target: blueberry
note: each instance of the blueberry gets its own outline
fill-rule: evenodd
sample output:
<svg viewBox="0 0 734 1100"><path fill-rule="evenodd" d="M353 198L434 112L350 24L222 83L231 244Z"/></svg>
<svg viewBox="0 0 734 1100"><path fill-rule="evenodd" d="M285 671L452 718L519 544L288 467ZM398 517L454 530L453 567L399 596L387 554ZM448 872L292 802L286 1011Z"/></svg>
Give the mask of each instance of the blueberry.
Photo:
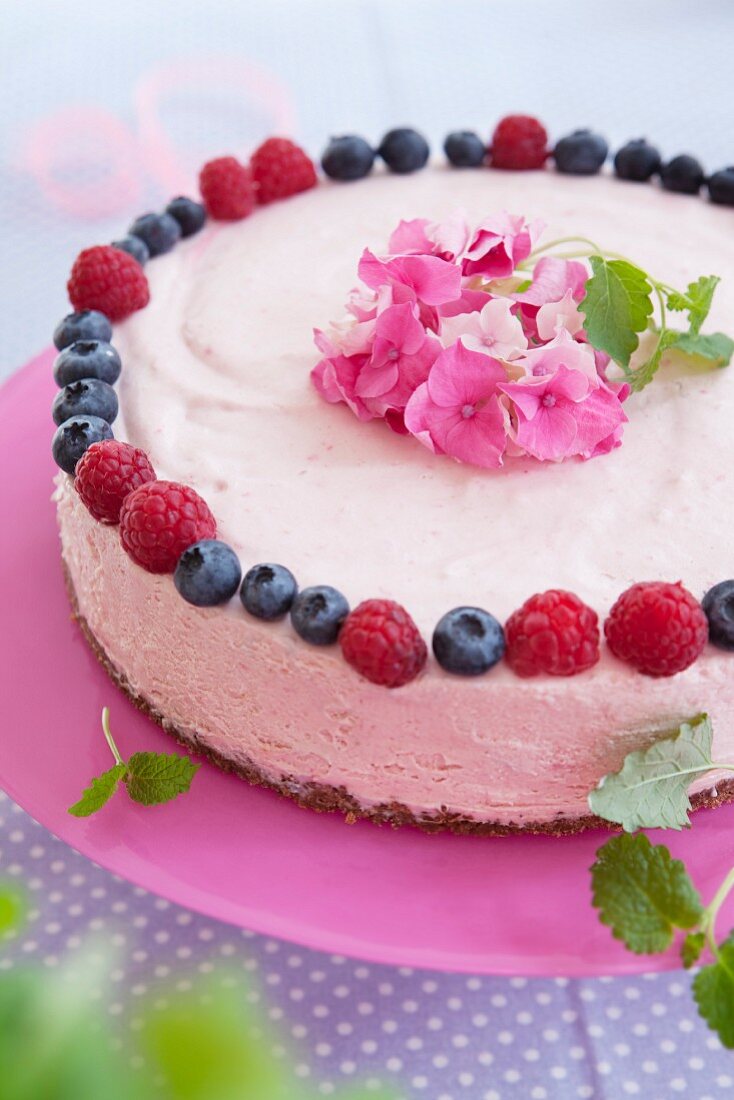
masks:
<svg viewBox="0 0 734 1100"><path fill-rule="evenodd" d="M680 155L673 158L661 167L660 172L662 186L669 191L688 194L698 194L705 178L703 167L697 159L689 155Z"/></svg>
<svg viewBox="0 0 734 1100"><path fill-rule="evenodd" d="M202 229L206 221L206 210L202 204L184 196L178 196L171 200L166 208L166 213L175 219L181 230L181 236L185 238L193 235Z"/></svg>
<svg viewBox="0 0 734 1100"><path fill-rule="evenodd" d="M446 137L443 148L448 161L455 167L480 167L484 162L487 148L477 134L471 131L454 131Z"/></svg>
<svg viewBox="0 0 734 1100"><path fill-rule="evenodd" d="M330 586L315 586L304 589L296 595L291 608L291 622L297 633L306 641L312 644L324 646L336 642L341 628L349 612L349 605L345 597L337 590Z"/></svg>
<svg viewBox="0 0 734 1100"><path fill-rule="evenodd" d="M107 422L97 416L73 416L61 424L55 432L52 443L52 452L54 460L61 469L70 474L74 474L76 464L91 444L98 441L113 438L112 430Z"/></svg>
<svg viewBox="0 0 734 1100"><path fill-rule="evenodd" d="M114 422L118 412L118 400L114 389L104 381L94 378L84 378L70 383L58 392L52 406L52 414L54 422L59 425L69 418L76 416L92 416L100 418L110 424Z"/></svg>
<svg viewBox="0 0 734 1100"><path fill-rule="evenodd" d="M122 238L112 242L112 246L131 255L141 266L145 265L150 257L150 252L143 238L130 234Z"/></svg>
<svg viewBox="0 0 734 1100"><path fill-rule="evenodd" d="M505 638L502 626L491 614L479 608L463 606L453 609L444 615L435 628L432 641L433 652L439 664L448 672L467 676L480 675L494 666L503 656L505 649Z"/></svg>
<svg viewBox="0 0 734 1100"><path fill-rule="evenodd" d="M718 647L727 650L734 650L734 580L727 580L717 584L708 591L704 597L702 603L703 610L708 620L709 628L709 641Z"/></svg>
<svg viewBox="0 0 734 1100"><path fill-rule="evenodd" d="M79 340L96 340L110 342L112 335L112 326L108 318L98 310L85 310L67 315L61 320L54 331L53 342L58 350L62 350L71 344Z"/></svg>
<svg viewBox="0 0 734 1100"><path fill-rule="evenodd" d="M343 181L348 181L362 178L368 174L372 168L375 156L375 152L366 140L359 136L353 135L346 135L338 137L332 137L321 159L321 165L325 174L332 179Z"/></svg>
<svg viewBox="0 0 734 1100"><path fill-rule="evenodd" d="M268 621L276 620L285 616L290 609L297 592L297 584L294 576L288 569L281 565L273 563L264 563L253 566L245 575L240 591L240 598L245 609L255 617Z"/></svg>
<svg viewBox="0 0 734 1100"><path fill-rule="evenodd" d="M412 128L398 128L390 131L384 136L377 151L391 171L400 174L410 173L424 167L429 157L429 147L425 138Z"/></svg>
<svg viewBox="0 0 734 1100"><path fill-rule="evenodd" d="M659 151L644 139L635 139L625 144L616 154L614 160L614 166L617 176L628 181L643 182L649 180L654 173L658 172L661 166L661 159Z"/></svg>
<svg viewBox="0 0 734 1100"><path fill-rule="evenodd" d="M734 205L734 166L730 166L713 173L708 179L707 184L710 198L712 202L719 204Z"/></svg>
<svg viewBox="0 0 734 1100"><path fill-rule="evenodd" d="M148 213L137 218L129 228L128 233L142 239L147 247L151 258L171 250L181 237L181 228L177 220L167 213L160 214Z"/></svg>
<svg viewBox="0 0 734 1100"><path fill-rule="evenodd" d="M602 136L587 129L578 129L557 142L553 153L557 170L565 174L588 175L598 173L605 161L609 151L607 142Z"/></svg>
<svg viewBox="0 0 734 1100"><path fill-rule="evenodd" d="M218 605L229 600L238 589L241 578L241 567L237 556L232 548L219 540L207 539L194 543L181 554L175 569L173 578L175 586L181 596L193 605L205 607Z"/></svg>
<svg viewBox="0 0 734 1100"><path fill-rule="evenodd" d="M54 377L59 388L84 378L97 378L111 385L118 379L121 369L121 362L117 351L108 343L97 340L80 340L66 347L57 357L54 364Z"/></svg>

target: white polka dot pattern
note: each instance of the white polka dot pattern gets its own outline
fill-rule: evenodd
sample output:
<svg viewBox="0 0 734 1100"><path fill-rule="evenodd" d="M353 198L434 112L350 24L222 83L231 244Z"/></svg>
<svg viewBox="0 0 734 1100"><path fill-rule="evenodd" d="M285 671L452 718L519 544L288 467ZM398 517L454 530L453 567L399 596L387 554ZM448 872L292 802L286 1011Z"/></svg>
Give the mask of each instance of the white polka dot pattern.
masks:
<svg viewBox="0 0 734 1100"><path fill-rule="evenodd" d="M734 1091L731 1057L698 1017L690 995L690 976L680 973L586 980L475 977L369 965L339 956L329 956L222 924L182 909L102 870L51 836L0 792L0 877L23 882L29 894L28 925L0 954L0 973L31 960L50 969L73 957L92 936L115 950L106 961L106 979L95 992L109 1016L136 1033L142 1025L137 1006L148 994L162 1008L171 996L188 991L195 976L225 969L222 983L237 987L271 1019L294 1062L294 1072L326 1097L351 1080L363 1082L369 1090L391 1085L403 1100L603 1100L637 1096L657 1100L684 1095L690 1100L714 1100ZM164 986L166 997L155 995Z"/></svg>

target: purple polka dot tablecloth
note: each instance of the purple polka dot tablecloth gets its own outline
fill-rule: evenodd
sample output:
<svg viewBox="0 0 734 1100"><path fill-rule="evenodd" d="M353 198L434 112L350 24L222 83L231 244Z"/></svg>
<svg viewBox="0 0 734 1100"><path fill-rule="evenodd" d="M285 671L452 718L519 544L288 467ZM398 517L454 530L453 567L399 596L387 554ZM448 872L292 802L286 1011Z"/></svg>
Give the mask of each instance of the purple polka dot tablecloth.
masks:
<svg viewBox="0 0 734 1100"><path fill-rule="evenodd" d="M0 219L4 329L0 379L48 342L54 323L67 309L63 288L73 255L90 243L118 238L134 216L193 186L197 166L215 153L246 151L273 130L293 134L316 157L330 133L358 132L375 141L391 125L412 124L425 131L435 150L450 129L471 127L486 135L500 116L516 109L540 114L555 136L582 125L598 127L616 145L643 134L659 143L665 155L695 152L710 171L731 162L734 14L732 0L618 0L611 6L577 0L525 0L520 21L515 7L472 0L343 0L332 0L281 0L277 3L114 0L93 8L84 0L27 0L0 9ZM218 973L269 1016L298 1075L325 1097L357 1079L376 1091L390 1085L402 1100L619 1100L623 1098L712 1100L734 1094L734 1058L700 1020L691 997L691 976L682 972L586 980L471 977L375 965L320 953L206 919L124 882L67 848L0 793L0 879L21 883L29 896L28 924L0 950L0 974L30 964L53 969L103 945L104 975L96 994L102 1010L124 1031L141 1027L138 1007L146 997L170 998L187 991L194 976Z"/></svg>
<svg viewBox="0 0 734 1100"><path fill-rule="evenodd" d="M734 1093L734 1061L697 1015L691 996L689 975L680 972L583 980L476 977L377 965L314 951L205 918L135 887L90 862L52 836L0 793L0 877L25 883L30 905L26 927L0 953L0 972L32 963L51 969L102 942L113 950L96 992L107 1015L132 1032L141 1025L135 1004L161 990L157 1004L190 990L193 977L223 971L222 981L237 987L271 1019L297 1075L308 1081L318 1095L329 1096L354 1079L375 1090L390 1085L401 1100L613 1100L636 1096L651 1100L685 1096L690 1100L714 1100Z"/></svg>

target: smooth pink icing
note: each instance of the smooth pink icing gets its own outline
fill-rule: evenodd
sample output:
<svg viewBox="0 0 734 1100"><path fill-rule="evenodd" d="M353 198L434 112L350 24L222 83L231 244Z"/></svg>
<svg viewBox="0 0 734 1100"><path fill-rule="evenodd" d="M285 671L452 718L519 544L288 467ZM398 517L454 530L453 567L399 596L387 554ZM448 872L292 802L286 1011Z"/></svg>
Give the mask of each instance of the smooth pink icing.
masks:
<svg viewBox="0 0 734 1100"><path fill-rule="evenodd" d="M590 462L557 465L518 462L498 473L455 464L319 398L308 380L315 357L310 328L333 316L352 283L356 260L365 244L379 251L400 217L442 218L461 205L474 220L501 208L546 220L548 238L577 232L645 265L664 281L680 286L702 273L723 275L710 326L726 330L734 316L734 273L728 243L733 214L698 201L602 178L587 181L547 173L453 172L435 168L409 178L381 176L354 186L323 186L230 227L215 226L148 266L152 303L114 334L124 362L116 435L147 449L160 476L189 482L206 498L245 566L273 559L292 567L301 584L333 583L355 604L369 596L389 596L406 605L428 639L440 614L459 603L477 603L504 620L529 594L550 587L569 587L604 615L619 592L637 579L681 579L697 595L734 572L728 534L734 521L733 371L684 376L672 369L626 406L630 420L621 449ZM132 564L119 548L116 531L95 524L64 483L58 501L64 551L85 617L117 666L177 726L195 730L234 759L247 756L274 774L343 785L365 804L396 800L428 813L443 806L466 815L521 823L586 812L586 792L628 752L682 718L706 709L713 715L718 752L734 749L734 657L710 648L695 666L671 680L653 680L630 671L605 651L597 668L576 678L519 680L503 665L477 681L448 676L432 660L421 679L394 692L367 683L343 663L338 648L316 650L296 638L288 622L267 625L247 617L236 598L225 609L197 610L180 599L169 577L152 577Z"/></svg>

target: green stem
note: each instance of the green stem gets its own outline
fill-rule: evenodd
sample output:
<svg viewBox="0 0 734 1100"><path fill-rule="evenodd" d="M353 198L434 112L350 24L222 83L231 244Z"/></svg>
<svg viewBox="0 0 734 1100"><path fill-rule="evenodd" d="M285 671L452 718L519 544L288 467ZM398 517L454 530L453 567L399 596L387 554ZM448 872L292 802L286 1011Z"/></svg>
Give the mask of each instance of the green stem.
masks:
<svg viewBox="0 0 734 1100"><path fill-rule="evenodd" d="M109 719L109 708L104 707L102 711L102 726L105 737L117 764L122 764L123 760L111 734Z"/></svg>
<svg viewBox="0 0 734 1100"><path fill-rule="evenodd" d="M707 945L712 954L719 961L719 952L715 935L715 924L718 913L728 895L734 887L734 867L729 872L706 910L702 925L702 929L705 933Z"/></svg>
<svg viewBox="0 0 734 1100"><path fill-rule="evenodd" d="M542 254L552 249L561 245L573 243L580 243L588 245L594 252L601 254L603 252L596 243L589 238L576 236L568 236L549 241L531 252L529 259Z"/></svg>

